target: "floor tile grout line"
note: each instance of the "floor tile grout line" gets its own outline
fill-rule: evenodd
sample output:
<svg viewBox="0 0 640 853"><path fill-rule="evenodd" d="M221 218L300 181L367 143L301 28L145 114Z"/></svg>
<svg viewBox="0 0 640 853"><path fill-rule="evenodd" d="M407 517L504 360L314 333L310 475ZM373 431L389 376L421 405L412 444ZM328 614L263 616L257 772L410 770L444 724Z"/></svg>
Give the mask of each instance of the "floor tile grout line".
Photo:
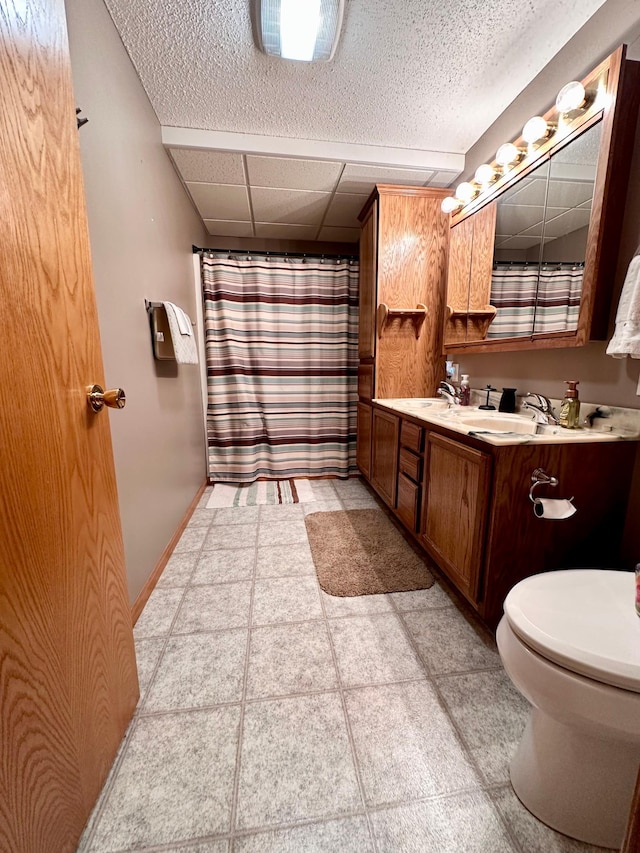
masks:
<svg viewBox="0 0 640 853"><path fill-rule="evenodd" d="M256 579L258 543L260 538L260 514L259 511L254 545L253 564L249 602L247 633L243 680L240 708L240 717L238 725L238 740L236 750L236 759L234 771L234 778L232 791L231 808L229 816L229 850L232 851L234 846L234 835L236 828L238 808L238 799L240 783L242 750L243 742L247 692L251 650L252 626Z"/></svg>
<svg viewBox="0 0 640 853"><path fill-rule="evenodd" d="M124 746L120 754L116 756L116 760L107 779L107 788L101 790L98 813L87 839L86 850L90 853L96 831L102 819L105 807L108 801L133 735L138 727L140 720L145 718L143 711L148 696L150 692L168 644L172 636L172 630L189 587L188 583L184 588L167 633L151 674L144 690L144 694L134 710L132 718L124 738ZM197 564L196 558L190 577L191 577ZM140 640L150 638L144 637L139 637ZM188 523L184 531L190 528ZM174 550L169 558L175 554Z"/></svg>
<svg viewBox="0 0 640 853"><path fill-rule="evenodd" d="M278 823L258 825L238 830L233 833L227 832L213 833L196 837L175 840L167 843L145 847L145 853L162 853L175 850L177 845L185 848L185 853L188 853L189 848L210 841L231 841L261 835L325 824L361 817L366 819L368 812L372 814L393 811L400 808L450 799L454 799L466 794L473 795L481 792L489 794L511 790L508 785L502 784L480 789L472 786L464 786L449 792L419 797L411 797L401 800L366 806L344 812L331 812L320 817L302 818L298 820L285 821ZM121 848L113 853L126 853L132 848ZM134 848L134 853L138 853L140 848Z"/></svg>
<svg viewBox="0 0 640 853"><path fill-rule="evenodd" d="M368 830L374 852L378 850L377 841L374 834L373 827L368 811L362 772L358 758L356 746L348 714L345 695L337 656L326 611L325 602L321 595L320 600L330 647L336 674L339 695L348 738L350 746L355 773L360 796L365 815Z"/></svg>
<svg viewBox="0 0 640 853"><path fill-rule="evenodd" d="M403 614L399 613L400 620L406 635L429 676L440 705L455 733L461 745L468 760L475 772L483 790L486 779L483 773L479 762L467 742L462 731L450 711L444 696L433 674L432 668L420 653L417 643L404 619ZM489 797L492 805L499 818L509 840L513 843L515 839L508 824L503 815L493 800ZM519 844L516 842L515 853L523 853ZM391 601L395 608L395 602Z"/></svg>

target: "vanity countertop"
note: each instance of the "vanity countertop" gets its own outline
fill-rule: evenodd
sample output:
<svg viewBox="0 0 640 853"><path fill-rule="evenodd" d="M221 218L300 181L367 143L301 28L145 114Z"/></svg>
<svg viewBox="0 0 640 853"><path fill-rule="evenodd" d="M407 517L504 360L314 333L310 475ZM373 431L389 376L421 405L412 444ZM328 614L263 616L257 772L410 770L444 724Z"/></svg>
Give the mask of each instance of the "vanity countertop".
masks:
<svg viewBox="0 0 640 853"><path fill-rule="evenodd" d="M427 398L373 399L376 405L402 415L409 416L428 425L435 425L482 441L495 446L529 444L566 444L623 441L636 441L640 439L640 410L606 407L610 414L605 418L594 419L594 426L570 430L558 426L536 424L531 411L508 414L493 410L482 410L476 406L449 406L444 400ZM596 404L582 403L581 418L598 408Z"/></svg>

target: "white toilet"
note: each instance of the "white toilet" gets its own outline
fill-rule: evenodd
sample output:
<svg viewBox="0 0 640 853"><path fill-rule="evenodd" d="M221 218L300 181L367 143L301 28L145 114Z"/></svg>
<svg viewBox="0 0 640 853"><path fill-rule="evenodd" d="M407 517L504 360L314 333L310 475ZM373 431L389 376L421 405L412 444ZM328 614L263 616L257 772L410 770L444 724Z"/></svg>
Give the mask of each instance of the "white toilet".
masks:
<svg viewBox="0 0 640 853"><path fill-rule="evenodd" d="M540 820L556 830L587 843L618 849L622 843L640 760L640 620L635 610L635 579L632 572L575 569L540 574L521 581L508 594L497 633L498 648L505 670L518 690L533 706L523 737L510 766L511 782L521 802Z"/></svg>

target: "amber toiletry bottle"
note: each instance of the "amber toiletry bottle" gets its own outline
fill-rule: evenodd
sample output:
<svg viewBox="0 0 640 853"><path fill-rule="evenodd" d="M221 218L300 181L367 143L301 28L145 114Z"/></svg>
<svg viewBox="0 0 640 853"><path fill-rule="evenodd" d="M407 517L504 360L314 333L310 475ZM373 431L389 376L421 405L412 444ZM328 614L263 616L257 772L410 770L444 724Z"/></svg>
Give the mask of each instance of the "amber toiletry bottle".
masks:
<svg viewBox="0 0 640 853"><path fill-rule="evenodd" d="M577 386L580 381L565 381L568 386L561 404L560 410L559 425L565 428L572 429L579 428L579 422L580 402L578 398Z"/></svg>

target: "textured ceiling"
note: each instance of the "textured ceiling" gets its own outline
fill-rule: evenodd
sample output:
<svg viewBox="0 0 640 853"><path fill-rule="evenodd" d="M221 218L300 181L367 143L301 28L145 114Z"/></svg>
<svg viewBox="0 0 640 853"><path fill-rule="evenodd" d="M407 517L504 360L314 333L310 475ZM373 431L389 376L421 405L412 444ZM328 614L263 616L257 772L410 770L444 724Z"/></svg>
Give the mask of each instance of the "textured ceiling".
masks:
<svg viewBox="0 0 640 853"><path fill-rule="evenodd" d="M342 35L334 59L328 63L297 63L266 56L255 47L252 29L252 0L104 0L163 128L163 140L193 201L211 235L312 240L355 241L358 237L357 215L375 182L449 187L463 168L464 154L496 118L602 4L602 0L346 0Z"/></svg>
<svg viewBox="0 0 640 853"><path fill-rule="evenodd" d="M291 63L263 55L254 45L250 12L253 0L105 0L162 125L288 137L464 153L530 81L605 1L601 0L453 0L347 0L341 40L332 63Z"/></svg>

